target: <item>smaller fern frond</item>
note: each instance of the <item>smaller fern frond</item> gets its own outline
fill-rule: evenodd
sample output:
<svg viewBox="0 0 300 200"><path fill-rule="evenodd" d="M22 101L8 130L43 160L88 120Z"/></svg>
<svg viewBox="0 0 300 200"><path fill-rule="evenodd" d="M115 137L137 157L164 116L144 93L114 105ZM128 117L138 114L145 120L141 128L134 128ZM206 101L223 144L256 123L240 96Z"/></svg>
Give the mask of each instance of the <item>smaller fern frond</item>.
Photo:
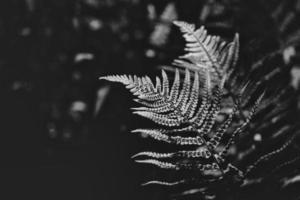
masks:
<svg viewBox="0 0 300 200"><path fill-rule="evenodd" d="M214 149L219 145L221 140L223 137L223 136L230 125L232 121L234 116L238 110L238 104L235 104L233 109L232 111L226 120L217 130L214 136L209 140L208 145L213 149Z"/></svg>
<svg viewBox="0 0 300 200"><path fill-rule="evenodd" d="M265 94L265 92L263 92L256 101L251 110L248 117L247 117L245 122L238 128L234 131L230 137L230 138L223 150L220 153L220 158L224 159L225 155L229 152L228 151L232 144L233 145L235 141L235 137L240 134L249 123L250 122L258 107L262 99Z"/></svg>
<svg viewBox="0 0 300 200"><path fill-rule="evenodd" d="M249 83L248 81L240 90L238 94L234 104L233 108L231 112L228 116L227 118L216 131L214 135L208 142L208 146L209 146L213 149L214 149L219 145L221 140L223 137L223 136L231 124L233 120L233 118L236 114L238 112L241 100L241 97L244 92L246 89Z"/></svg>
<svg viewBox="0 0 300 200"><path fill-rule="evenodd" d="M173 23L180 28L187 43L185 49L188 53L184 55L179 57L180 59L174 60L174 64L181 67L185 67L189 69L199 71L201 72L203 68L207 69L211 67L209 70L217 75L218 79L222 78L223 74L227 72L229 68L233 68L236 64L238 59L239 49L239 36L240 35L236 34L232 43L227 43L221 40L219 36L214 36L207 34L207 30L202 26L198 29L195 28L195 25L180 21L174 21ZM184 60L188 61L193 64L190 64Z"/></svg>
<svg viewBox="0 0 300 200"><path fill-rule="evenodd" d="M296 136L297 135L293 135L292 137L279 148L262 156L258 159L251 165L248 167L245 173L245 176L249 174L261 163L268 160L274 156L280 153L289 147L292 143Z"/></svg>
<svg viewBox="0 0 300 200"><path fill-rule="evenodd" d="M300 155L299 155L295 157L294 158L283 163L275 167L270 173L271 174L273 174L288 166L293 164L299 161L300 159Z"/></svg>

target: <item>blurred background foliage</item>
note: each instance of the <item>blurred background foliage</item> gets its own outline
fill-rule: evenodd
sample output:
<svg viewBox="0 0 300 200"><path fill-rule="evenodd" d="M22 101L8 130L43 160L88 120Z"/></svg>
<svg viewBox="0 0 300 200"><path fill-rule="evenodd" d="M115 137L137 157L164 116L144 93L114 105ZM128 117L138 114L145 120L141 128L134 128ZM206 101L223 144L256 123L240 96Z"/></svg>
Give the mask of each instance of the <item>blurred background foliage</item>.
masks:
<svg viewBox="0 0 300 200"><path fill-rule="evenodd" d="M183 41L178 30L170 23L177 19L194 23L198 26L204 24L211 33L220 35L225 39L231 39L236 31L241 35L242 52L241 61L245 67L249 63L259 66L272 57L279 56L281 60L272 64L288 66L288 74L279 81L292 85L298 92L299 78L299 36L300 32L299 21L300 1L256 0L251 1L225 0L192 0L188 1L154 0L54 0L48 1L26 0L0 0L0 53L1 123L0 156L2 169L0 182L6 187L0 189L0 198L9 195L11 199L21 198L42 199L162 199L167 196L161 188L144 188L140 186L145 174L149 174L148 170L136 165L128 158L132 155L151 143L129 134L129 130L146 122L136 118L130 114L129 108L132 103L128 94L118 86L112 87L98 80L98 76L110 74L157 74L157 66L167 64L183 52ZM243 72L247 74L247 67Z"/></svg>

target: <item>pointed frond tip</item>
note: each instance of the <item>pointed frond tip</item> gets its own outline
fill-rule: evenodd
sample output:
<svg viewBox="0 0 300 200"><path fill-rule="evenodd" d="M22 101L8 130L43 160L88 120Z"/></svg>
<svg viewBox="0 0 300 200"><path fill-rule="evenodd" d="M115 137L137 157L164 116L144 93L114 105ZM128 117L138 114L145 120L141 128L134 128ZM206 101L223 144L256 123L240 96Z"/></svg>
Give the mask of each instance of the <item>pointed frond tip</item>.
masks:
<svg viewBox="0 0 300 200"><path fill-rule="evenodd" d="M186 22L180 21L173 21L174 25L178 26L183 34L186 41L185 49L187 52L186 54L174 60L174 64L180 67L184 67L190 69L200 72L203 72L203 68L209 69L211 73L212 72L216 74L218 80L220 80L224 74L226 74L230 70L235 67L238 60L239 54L239 35L237 32L232 42L228 43L224 41L218 36L209 35L203 25L198 29L196 29L194 24L190 24ZM190 62L183 61L185 60Z"/></svg>
<svg viewBox="0 0 300 200"><path fill-rule="evenodd" d="M124 75L108 75L110 76L105 76L99 77L99 80L105 80L113 82L118 82L126 84L126 83L130 84L129 83L133 82L133 80L132 76L128 75L130 76Z"/></svg>
<svg viewBox="0 0 300 200"><path fill-rule="evenodd" d="M131 158L134 158L142 156L146 156L154 158L170 158L176 153L164 153L148 152L142 152L138 153L132 156Z"/></svg>

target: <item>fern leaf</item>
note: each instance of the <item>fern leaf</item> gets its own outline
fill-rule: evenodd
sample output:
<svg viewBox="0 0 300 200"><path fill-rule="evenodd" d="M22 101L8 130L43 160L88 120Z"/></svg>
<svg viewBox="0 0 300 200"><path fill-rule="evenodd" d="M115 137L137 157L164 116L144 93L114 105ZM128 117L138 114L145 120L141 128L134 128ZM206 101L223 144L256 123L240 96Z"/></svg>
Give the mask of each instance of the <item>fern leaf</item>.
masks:
<svg viewBox="0 0 300 200"><path fill-rule="evenodd" d="M222 159L224 158L224 157L227 153L229 149L234 143L236 135L239 135L243 130L249 123L255 113L255 112L261 101L265 93L264 91L264 93L260 95L260 96L256 101L249 114L249 115L244 123L238 128L234 131L225 147L219 154Z"/></svg>
<svg viewBox="0 0 300 200"><path fill-rule="evenodd" d="M166 105L163 105L159 107L150 108L148 107L142 107L132 108L132 110L139 111L144 111L158 113L164 113L168 111L172 111L174 109L168 104L164 104Z"/></svg>
<svg viewBox="0 0 300 200"><path fill-rule="evenodd" d="M165 141L163 142L171 143L170 137L168 135L164 134L163 134L161 130L149 129L138 129L130 131L133 133L141 133L153 138L154 139L160 141Z"/></svg>
<svg viewBox="0 0 300 200"><path fill-rule="evenodd" d="M169 82L168 77L164 70L162 70L162 75L163 83L162 87L163 86L162 90L162 94L164 95L168 95L169 93Z"/></svg>
<svg viewBox="0 0 300 200"><path fill-rule="evenodd" d="M203 122L205 119L205 118L207 115L210 104L209 101L210 99L211 83L210 75L207 71L206 75L206 79L203 97L202 100L200 107L199 107L197 112L190 121L195 125L193 126L200 126Z"/></svg>
<svg viewBox="0 0 300 200"><path fill-rule="evenodd" d="M203 145L204 142L202 138L197 136L195 137L191 137L173 136L169 136L166 134L164 133L171 133L169 132L176 133L184 132L188 131L188 128L182 128L184 129L173 130L175 129L171 130L167 131L168 130L149 129L137 129L130 132L135 133L142 133L156 140L161 141L172 144L181 145L194 145L199 146Z"/></svg>
<svg viewBox="0 0 300 200"><path fill-rule="evenodd" d="M189 99L189 100L183 109L183 115L187 116L188 118L192 118L190 117L194 116L198 102L199 96L199 76L197 72L196 71L194 78L194 82L192 87L191 92Z"/></svg>
<svg viewBox="0 0 300 200"><path fill-rule="evenodd" d="M171 136L170 138L175 144L180 145L196 145L200 146L203 145L204 141L202 138L203 137L187 137L175 136Z"/></svg>
<svg viewBox="0 0 300 200"><path fill-rule="evenodd" d="M215 124L215 120L220 109L220 104L222 96L223 88L226 77L227 76L225 76L222 81L220 86L217 86L216 92L215 92L213 101L212 102L210 109L206 116L204 123L200 129L198 129L198 133L204 134L208 134L211 130L212 129L214 124Z"/></svg>
<svg viewBox="0 0 300 200"><path fill-rule="evenodd" d="M184 82L182 86L182 88L179 96L175 105L175 107L179 107L177 108L182 111L184 107L185 107L190 94L190 74L189 70L186 70Z"/></svg>
<svg viewBox="0 0 300 200"><path fill-rule="evenodd" d="M235 66L238 59L239 43L239 37L237 33L232 43L226 44L226 42L221 42L220 37L208 35L207 32L203 26L196 30L194 25L185 22L179 21L175 21L174 24L179 27L187 43L185 49L188 53L180 57L180 59L184 59L189 61L197 66L199 71L202 68L206 68L211 67L210 71L216 73L219 79L221 78L224 73L231 67ZM193 65L187 64L187 62L176 59L174 62L176 65L193 69L197 68Z"/></svg>
<svg viewBox="0 0 300 200"><path fill-rule="evenodd" d="M255 169L261 162L265 161L278 154L285 150L285 149L291 145L293 140L295 139L296 135L293 135L292 137L279 148L271 152L266 154L263 156L262 156L251 165L247 168L245 175L247 175Z"/></svg>
<svg viewBox="0 0 300 200"><path fill-rule="evenodd" d="M198 148L200 149L189 151L181 151L170 153L166 153L148 152L141 152L131 157L133 158L143 156L160 159L161 158L201 158L208 158L212 155L211 154L206 148Z"/></svg>
<svg viewBox="0 0 300 200"><path fill-rule="evenodd" d="M275 173L279 171L285 167L286 167L295 163L300 160L300 156L299 155L297 156L296 157L281 164L275 167L270 173L271 174Z"/></svg>
<svg viewBox="0 0 300 200"><path fill-rule="evenodd" d="M220 144L220 140L224 137L223 136L227 129L230 125L234 116L236 113L238 109L238 104L235 104L235 105L232 112L230 114L227 119L216 132L214 136L209 140L208 145L213 149L214 149Z"/></svg>
<svg viewBox="0 0 300 200"><path fill-rule="evenodd" d="M234 68L236 65L238 61L239 55L240 44L239 43L239 34L237 33L236 32L232 47L232 54L233 52L232 57L233 57L232 60L231 68ZM231 54L229 54L229 57L231 57Z"/></svg>
<svg viewBox="0 0 300 200"><path fill-rule="evenodd" d="M158 114L153 112L141 111L136 111L132 113L135 114L137 114L141 116L149 119L153 121L158 124L171 127L175 126L179 126L183 120L183 118L172 118L173 116L175 117L177 116L173 113L167 114L169 115Z"/></svg>
<svg viewBox="0 0 300 200"><path fill-rule="evenodd" d="M176 68L175 75L175 76L171 91L168 99L170 101L175 101L177 98L179 93L180 79L179 71Z"/></svg>
<svg viewBox="0 0 300 200"><path fill-rule="evenodd" d="M140 163L151 164L164 169L173 169L177 170L179 169L177 165L171 163L159 161L154 159L147 159L145 160L135 160L135 162Z"/></svg>
<svg viewBox="0 0 300 200"><path fill-rule="evenodd" d="M132 158L134 158L142 156L147 156L153 158L170 158L174 156L174 153L165 153L149 152L140 152L136 154L131 157Z"/></svg>
<svg viewBox="0 0 300 200"><path fill-rule="evenodd" d="M192 170L198 170L202 173L206 173L206 171L213 170L220 170L220 169L217 163L207 164L200 163L196 162L191 162L189 163L178 163L177 169Z"/></svg>

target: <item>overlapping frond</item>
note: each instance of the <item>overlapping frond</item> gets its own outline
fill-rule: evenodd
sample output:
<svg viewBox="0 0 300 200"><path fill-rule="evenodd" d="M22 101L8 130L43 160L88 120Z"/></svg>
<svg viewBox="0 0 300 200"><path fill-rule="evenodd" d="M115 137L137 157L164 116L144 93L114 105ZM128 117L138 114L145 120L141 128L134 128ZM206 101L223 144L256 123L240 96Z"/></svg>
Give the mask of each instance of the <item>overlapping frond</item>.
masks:
<svg viewBox="0 0 300 200"><path fill-rule="evenodd" d="M181 32L185 35L182 36L185 38L186 44L185 49L187 52L186 54L173 61L176 66L182 67L201 72L203 72L203 69L207 69L214 75L213 78L220 80L224 74L228 73L229 69L233 68L236 64L238 59L239 49L239 36L240 35L236 34L233 41L229 43L222 41L220 37L218 36L209 35L203 25L198 29L195 28L195 25L180 21L174 21L173 23L180 28Z"/></svg>
<svg viewBox="0 0 300 200"><path fill-rule="evenodd" d="M293 135L292 137L279 148L266 154L262 156L258 159L251 165L248 167L245 174L247 175L251 173L259 164L266 161L271 158L280 153L290 146L291 145L293 140L295 139L296 135Z"/></svg>

